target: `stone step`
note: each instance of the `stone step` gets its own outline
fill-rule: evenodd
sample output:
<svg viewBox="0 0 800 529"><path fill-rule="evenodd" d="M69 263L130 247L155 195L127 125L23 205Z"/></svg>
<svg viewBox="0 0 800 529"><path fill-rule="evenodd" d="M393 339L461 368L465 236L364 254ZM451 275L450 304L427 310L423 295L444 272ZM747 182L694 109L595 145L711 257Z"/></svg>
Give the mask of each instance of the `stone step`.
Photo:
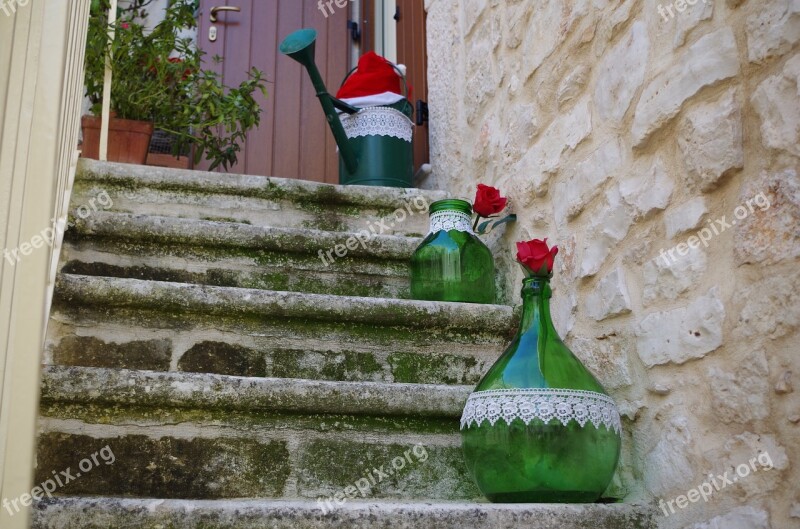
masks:
<svg viewBox="0 0 800 529"><path fill-rule="evenodd" d="M315 502L246 500L190 501L155 499L131 499L100 497L79 497L45 499L35 504L32 528L37 529L106 529L110 527L124 527L128 529L147 529L158 528L185 529L201 527L212 529L431 529L458 529L471 528L494 529L522 528L531 529L649 529L657 527L652 510L642 505L614 504L555 505L551 504L516 504L500 505L481 503L413 503L348 501L325 514Z"/></svg>
<svg viewBox="0 0 800 529"><path fill-rule="evenodd" d="M289 227L352 232L376 230L388 234L421 236L428 231L428 205L447 196L445 192L437 191L360 186L340 186L292 179L183 170L102 162L81 158L73 190L72 207L79 215L87 218L97 211L106 210L138 214L212 220L224 220L264 227Z"/></svg>
<svg viewBox="0 0 800 529"><path fill-rule="evenodd" d="M509 306L433 302L273 291L81 275L61 274L57 282L56 295L48 332L46 362L50 364L171 371L207 372L231 375L337 380L474 385L494 362L513 335L516 322L514 311Z"/></svg>
<svg viewBox="0 0 800 529"><path fill-rule="evenodd" d="M414 498L447 500L476 498L479 494L466 469L460 447L459 418L471 386L458 386L252 378L218 375L50 366L43 373L36 482L48 480L53 469L73 468L76 479L58 492L65 494L101 494L192 499L215 499L245 497L310 499L331 496L357 482L366 497L406 499ZM106 446L106 456L91 469L79 464L96 453L102 456Z"/></svg>
<svg viewBox="0 0 800 529"><path fill-rule="evenodd" d="M330 232L308 229L259 227L245 224L106 212L99 212L84 219L77 219L67 234L67 243L62 254L62 271L70 273L276 290L345 295L410 298L409 260L420 239L393 235L366 236L347 232Z"/></svg>

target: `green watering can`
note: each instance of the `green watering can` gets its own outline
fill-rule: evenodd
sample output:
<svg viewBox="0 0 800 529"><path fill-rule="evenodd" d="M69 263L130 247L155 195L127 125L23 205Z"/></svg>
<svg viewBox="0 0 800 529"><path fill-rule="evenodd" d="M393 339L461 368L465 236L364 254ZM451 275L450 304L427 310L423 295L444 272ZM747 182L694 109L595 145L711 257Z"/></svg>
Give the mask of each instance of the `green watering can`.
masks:
<svg viewBox="0 0 800 529"><path fill-rule="evenodd" d="M307 28L295 31L286 37L280 46L280 51L304 66L307 70L339 149L339 183L345 185L362 185L407 188L412 187L413 171L413 151L411 139L413 127L410 117L413 108L406 98L391 106L368 107L360 109L334 97L327 90L315 62L315 44L317 33L314 29ZM341 120L336 109L344 113Z"/></svg>

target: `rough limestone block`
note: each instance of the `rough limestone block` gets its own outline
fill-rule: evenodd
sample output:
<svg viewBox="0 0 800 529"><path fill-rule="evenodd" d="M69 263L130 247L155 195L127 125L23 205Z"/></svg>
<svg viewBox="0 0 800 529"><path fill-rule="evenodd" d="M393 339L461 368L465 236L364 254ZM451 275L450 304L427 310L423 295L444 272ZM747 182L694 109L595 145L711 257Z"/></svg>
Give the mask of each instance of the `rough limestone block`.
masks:
<svg viewBox="0 0 800 529"><path fill-rule="evenodd" d="M713 190L722 177L732 170L742 168L744 164L741 109L736 99L736 89L731 89L717 100L697 106L689 110L681 121L677 137L677 142L681 152L686 170L685 182L689 190L693 192Z"/></svg>
<svg viewBox="0 0 800 529"><path fill-rule="evenodd" d="M678 114L685 102L705 87L737 75L740 70L738 52L734 35L731 27L725 27L703 37L685 50L680 56L676 57L673 64L645 86L635 111L632 129L632 138L634 146L639 146L653 134Z"/></svg>
<svg viewBox="0 0 800 529"><path fill-rule="evenodd" d="M764 80L755 91L751 99L753 105L761 120L761 135L763 144L768 148L787 152L796 156L800 156L800 93L800 55L795 55L785 65L782 72Z"/></svg>
<svg viewBox="0 0 800 529"><path fill-rule="evenodd" d="M647 56L650 49L650 41L647 35L647 28L644 22L638 21L631 26L630 34L611 49L600 64L594 95L598 116L605 120L610 120L615 123L620 122L630 106L634 96L644 81L644 77L647 70Z"/></svg>
<svg viewBox="0 0 800 529"><path fill-rule="evenodd" d="M701 248L689 248L687 254L683 256L674 252L670 255L664 252L654 259L645 264L643 274L644 279L643 298L643 305L649 305L660 300L674 300L684 293L695 287L707 269L707 260L705 251Z"/></svg>
<svg viewBox="0 0 800 529"><path fill-rule="evenodd" d="M636 92L642 84L645 77L649 48L648 30L644 22L638 21L631 26L630 34L608 52L599 67L598 79L595 91L595 102L599 117L616 122L620 122L627 111Z"/></svg>
<svg viewBox="0 0 800 529"><path fill-rule="evenodd" d="M704 0L702 2L698 1L693 5L688 7L685 11L674 18L675 22L675 36L673 42L673 47L677 48L685 44L686 40L688 34L703 21L711 19L713 15L714 1Z"/></svg>
<svg viewBox="0 0 800 529"><path fill-rule="evenodd" d="M556 95L556 99L559 107L577 98L583 91L589 79L590 69L585 63L577 66L568 74L564 78L559 85Z"/></svg>
<svg viewBox="0 0 800 529"><path fill-rule="evenodd" d="M800 41L800 2L796 0L766 0L759 3L758 8L746 21L746 30L749 61L754 62L759 62L770 57L784 54L791 49L794 44Z"/></svg>
<svg viewBox="0 0 800 529"><path fill-rule="evenodd" d="M643 318L636 327L637 345L638 353L643 363L648 367L670 363L682 364L692 359L702 358L722 345L723 337L722 325L725 317L724 305L719 299L719 291L715 286L703 296L697 298L688 305L684 307L668 311L651 313Z"/></svg>
<svg viewBox="0 0 800 529"><path fill-rule="evenodd" d="M627 234L633 222L633 216L622 200L618 187L614 187L606 193L606 201L599 215L595 216L586 233L579 273L579 277L588 277L597 273L610 253Z"/></svg>
<svg viewBox="0 0 800 529"><path fill-rule="evenodd" d="M732 369L728 370L711 367L708 372L708 380L714 389L711 393L711 405L715 417L725 423L745 423L766 418L769 414L769 399L770 395L769 370L765 351L761 349L750 353Z"/></svg>
<svg viewBox="0 0 800 529"><path fill-rule="evenodd" d="M523 194L531 197L535 196L540 197L547 193L551 176L561 168L561 162L563 153L568 150L573 150L592 133L592 119L589 98L584 96L568 113L558 116L541 135L533 146L520 161L513 173L523 175L526 180L523 185Z"/></svg>
<svg viewBox="0 0 800 529"><path fill-rule="evenodd" d="M765 433L759 429L758 433L746 431L727 439L722 446L715 445L704 454L709 466L728 471L730 477L737 477L736 485L738 494L741 500L746 501L785 486L784 472L791 464L786 450L775 435ZM751 466L750 459L756 459ZM747 465L747 469L740 465Z"/></svg>
<svg viewBox="0 0 800 529"><path fill-rule="evenodd" d="M567 177L557 184L554 191L556 198L553 205L555 218L561 224L578 216L584 209L597 195L605 182L618 174L623 165L623 158L622 149L618 141L612 140L603 144L585 159L577 164Z"/></svg>
<svg viewBox="0 0 800 529"><path fill-rule="evenodd" d="M523 58L522 71L524 78L530 77L567 37L574 24L586 16L591 8L589 0L544 0L540 2L529 2L532 7L529 24L525 31L526 37L523 46Z"/></svg>
<svg viewBox="0 0 800 529"><path fill-rule="evenodd" d="M741 289L737 297L742 305L735 331L738 337L743 338L758 336L773 339L777 339L791 333L800 326L800 275L796 273L786 276L776 275L768 277L750 284Z"/></svg>
<svg viewBox="0 0 800 529"><path fill-rule="evenodd" d="M752 263L774 264L795 258L800 255L800 180L795 169L787 169L776 173L762 172L759 177L745 181L740 194L740 205L736 208L742 215L746 210L749 214L741 220L737 216L734 236L734 255L737 265Z"/></svg>
<svg viewBox="0 0 800 529"><path fill-rule="evenodd" d="M671 239L678 235L691 231L699 227L708 211L704 197L695 197L684 203L670 209L665 213L664 220L667 237Z"/></svg>
<svg viewBox="0 0 800 529"><path fill-rule="evenodd" d="M601 383L607 389L613 389L630 386L632 381L629 365L630 352L632 351L632 338L616 332L608 335L593 337L576 337L569 342L570 349Z"/></svg>
<svg viewBox="0 0 800 529"><path fill-rule="evenodd" d="M748 506L744 506L735 508L725 514L717 516L707 521L692 525L689 529L770 529L769 518L768 513L762 509Z"/></svg>
<svg viewBox="0 0 800 529"><path fill-rule="evenodd" d="M687 483L692 483L696 476L696 469L690 458L693 446L692 430L688 419L683 416L676 416L660 428L661 436L654 448L646 454L643 468L649 469L644 474L644 481L647 488L651 493L657 496L663 496L669 492L681 489L685 490Z"/></svg>
<svg viewBox="0 0 800 529"><path fill-rule="evenodd" d="M635 171L635 175L622 181L619 186L622 199L633 208L638 218L646 218L656 211L665 209L668 205L674 189L674 185L664 165L663 161L659 158L654 161L650 167Z"/></svg>
<svg viewBox="0 0 800 529"><path fill-rule="evenodd" d="M631 309L631 304L625 277L625 273L623 268L618 266L609 274L600 280L596 288L586 299L586 310L589 316L597 321L602 321L613 316L621 314L629 313Z"/></svg>

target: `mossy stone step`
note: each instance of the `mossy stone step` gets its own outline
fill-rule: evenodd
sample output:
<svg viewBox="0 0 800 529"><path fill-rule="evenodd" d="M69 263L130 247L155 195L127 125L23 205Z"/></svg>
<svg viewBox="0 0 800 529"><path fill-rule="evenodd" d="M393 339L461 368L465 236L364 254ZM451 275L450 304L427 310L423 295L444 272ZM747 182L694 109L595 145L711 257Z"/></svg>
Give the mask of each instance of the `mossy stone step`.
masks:
<svg viewBox="0 0 800 529"><path fill-rule="evenodd" d="M444 500L477 498L478 492L467 473L460 447L459 415L471 387L398 384L325 382L304 380L247 378L202 374L184 374L89 368L50 367L45 368L41 404L37 482L49 479L49 469L74 467L81 459L106 447L115 460L113 464L100 465L60 491L65 494L108 494L195 499L248 497L313 499L330 495L358 481L370 498L436 498Z"/></svg>
<svg viewBox="0 0 800 529"><path fill-rule="evenodd" d="M44 402L62 402L113 406L206 409L219 409L231 411L344 415L426 417L458 419L472 386L361 382L340 382L300 379L241 377L202 373L168 373L151 371L55 366L48 366L44 369L41 398Z"/></svg>
<svg viewBox="0 0 800 529"><path fill-rule="evenodd" d="M206 172L112 163L81 159L77 171L72 202L73 211L85 205L83 212L92 212L100 209L141 214L215 220L225 220L265 227L290 227L353 232L394 223L387 233L420 236L428 231L428 204L447 197L445 192L363 186L341 186L284 178Z"/></svg>
<svg viewBox="0 0 800 529"><path fill-rule="evenodd" d="M68 232L62 258L62 271L69 273L252 288L357 296L409 298L409 261L420 239L390 235L367 235L293 228L266 228L234 223L103 212L99 212L85 219L77 219Z"/></svg>
<svg viewBox="0 0 800 529"><path fill-rule="evenodd" d="M363 297L353 297L208 286L131 279L61 274L57 283L55 303L48 332L47 363L66 365L214 373L247 376L443 384L475 384L512 337L516 319L510 306L430 302Z"/></svg>
<svg viewBox="0 0 800 529"><path fill-rule="evenodd" d="M189 501L154 499L144 500L102 497L98 498L80 497L47 499L35 503L32 528L37 529L107 529L111 527L124 527L128 529L150 529L157 527L176 529L202 528L213 529L380 529L462 529L466 528L499 529L519 528L532 529L651 529L657 526L652 508L641 505L604 505L596 504L576 505L520 504L500 505L480 503L378 502L348 501L325 514L316 502L243 500L207 501Z"/></svg>

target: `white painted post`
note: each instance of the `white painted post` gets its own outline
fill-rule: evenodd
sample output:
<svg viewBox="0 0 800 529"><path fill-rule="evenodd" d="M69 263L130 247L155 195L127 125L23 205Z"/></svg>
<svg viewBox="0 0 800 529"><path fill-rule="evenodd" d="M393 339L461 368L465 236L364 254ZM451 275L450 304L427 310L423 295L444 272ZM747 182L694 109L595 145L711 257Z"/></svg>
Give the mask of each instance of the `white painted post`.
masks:
<svg viewBox="0 0 800 529"><path fill-rule="evenodd" d="M106 56L105 66L101 120L101 127L99 151L99 159L103 161L107 161L108 138L108 133L110 118L110 111L112 74L111 53ZM111 0L111 3L108 16L109 52L112 47L115 36L115 30L117 6L117 0Z"/></svg>

